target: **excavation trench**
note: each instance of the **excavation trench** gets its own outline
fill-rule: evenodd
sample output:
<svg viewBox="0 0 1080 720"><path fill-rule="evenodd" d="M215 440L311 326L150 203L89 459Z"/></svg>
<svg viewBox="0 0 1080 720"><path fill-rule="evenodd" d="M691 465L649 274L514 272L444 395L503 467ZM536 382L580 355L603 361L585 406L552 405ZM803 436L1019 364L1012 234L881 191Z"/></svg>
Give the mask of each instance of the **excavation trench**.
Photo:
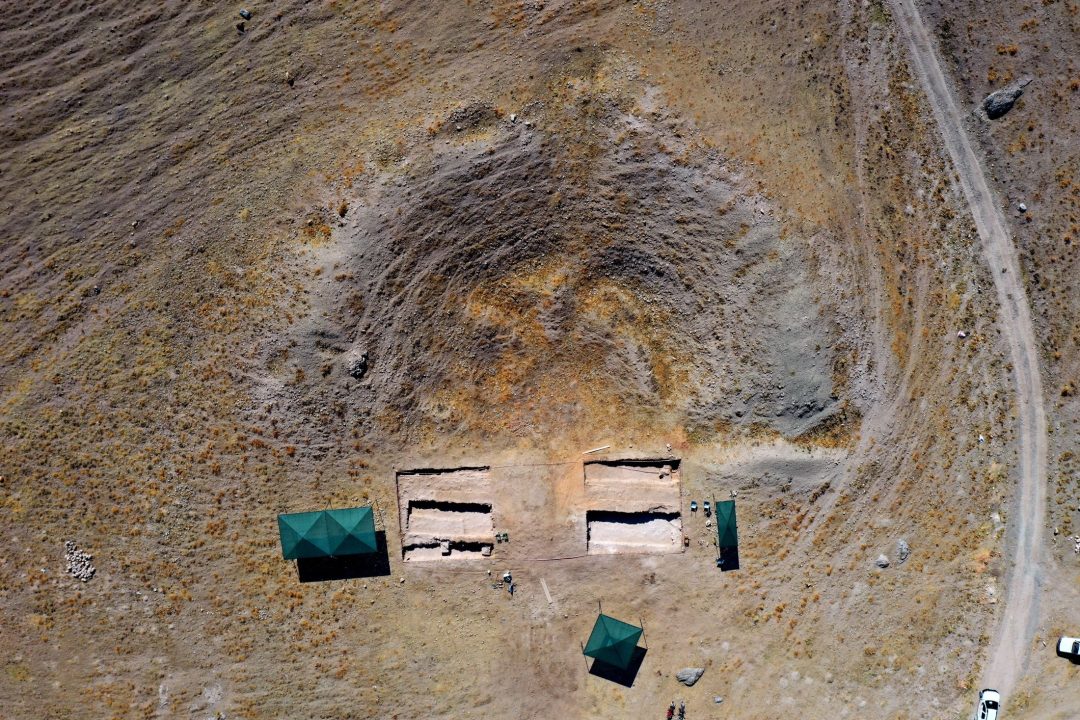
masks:
<svg viewBox="0 0 1080 720"><path fill-rule="evenodd" d="M489 555L494 541L493 503L491 497L490 476L486 468L456 468L441 470L412 470L398 474L399 507L401 520L403 560L418 561L477 558Z"/></svg>
<svg viewBox="0 0 1080 720"><path fill-rule="evenodd" d="M601 510L589 510L586 515L588 554L655 553L669 553L681 551L682 543L682 526L680 512L625 512Z"/></svg>

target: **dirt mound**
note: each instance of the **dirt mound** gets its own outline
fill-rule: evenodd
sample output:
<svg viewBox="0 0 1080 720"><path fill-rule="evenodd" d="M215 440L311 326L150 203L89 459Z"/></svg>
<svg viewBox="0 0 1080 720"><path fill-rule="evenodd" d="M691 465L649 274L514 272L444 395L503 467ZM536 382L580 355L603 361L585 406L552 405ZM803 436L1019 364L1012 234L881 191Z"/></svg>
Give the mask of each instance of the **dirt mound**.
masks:
<svg viewBox="0 0 1080 720"><path fill-rule="evenodd" d="M342 368L341 353L369 352L371 379L350 396L347 413L372 415L376 429L413 436L478 431L527 436L576 425L611 427L611 407L633 408L641 422L663 415L699 428L734 422L762 422L788 435L804 432L834 411L828 332L816 313L801 252L806 242L785 238L769 207L716 152L694 145L691 132L654 114L592 96L586 125L581 109L545 113L534 128L506 120L478 140L435 139L423 154L372 181L325 252L326 274L338 280L322 283L298 351L304 367ZM323 401L340 394L344 374L336 369L310 389Z"/></svg>
<svg viewBox="0 0 1080 720"><path fill-rule="evenodd" d="M500 113L496 107L489 103L483 102L474 102L462 106L452 111L447 117L445 121L433 126L430 130L431 134L447 135L455 133L474 131L491 127L499 118Z"/></svg>

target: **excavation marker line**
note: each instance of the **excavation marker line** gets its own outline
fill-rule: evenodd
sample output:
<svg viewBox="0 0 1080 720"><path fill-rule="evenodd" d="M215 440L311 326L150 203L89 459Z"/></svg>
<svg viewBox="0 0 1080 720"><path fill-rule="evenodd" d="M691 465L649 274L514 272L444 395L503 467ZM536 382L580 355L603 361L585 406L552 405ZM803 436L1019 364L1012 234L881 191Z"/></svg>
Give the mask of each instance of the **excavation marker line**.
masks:
<svg viewBox="0 0 1080 720"><path fill-rule="evenodd" d="M524 563L547 562L593 558L599 562L605 557L617 557L617 555L595 555L584 554L580 555L539 558L503 558L504 562ZM473 573L486 573L488 568L464 569L457 569L446 567L433 567L434 563L420 561L415 563L419 572L421 566L432 566L423 568L423 570L434 573L466 574ZM640 555L645 553L627 553L622 556ZM474 562L469 560L460 562ZM409 563L410 567L414 563Z"/></svg>
<svg viewBox="0 0 1080 720"><path fill-rule="evenodd" d="M498 469L520 467L537 467L554 466L576 464L581 461L575 460L570 460L568 461L563 461L544 463L519 463L499 465L495 465L487 466L491 469Z"/></svg>

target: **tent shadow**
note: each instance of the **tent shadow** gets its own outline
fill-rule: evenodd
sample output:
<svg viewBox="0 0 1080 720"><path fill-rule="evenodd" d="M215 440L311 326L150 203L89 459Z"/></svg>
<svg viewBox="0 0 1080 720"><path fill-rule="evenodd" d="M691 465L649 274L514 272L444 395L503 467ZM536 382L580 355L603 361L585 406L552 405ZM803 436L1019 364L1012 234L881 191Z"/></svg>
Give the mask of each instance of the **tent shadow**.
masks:
<svg viewBox="0 0 1080 720"><path fill-rule="evenodd" d="M619 684L628 688L632 687L647 652L647 648L636 647L630 662L626 669L623 669L600 660L594 660L588 674Z"/></svg>
<svg viewBox="0 0 1080 720"><path fill-rule="evenodd" d="M717 564L721 572L725 572L740 569L738 547L722 547L719 552L719 556Z"/></svg>
<svg viewBox="0 0 1080 720"><path fill-rule="evenodd" d="M387 549L385 531L376 531L377 551L372 553L334 557L312 558L302 558L297 560L298 575L301 583L389 576L391 571Z"/></svg>

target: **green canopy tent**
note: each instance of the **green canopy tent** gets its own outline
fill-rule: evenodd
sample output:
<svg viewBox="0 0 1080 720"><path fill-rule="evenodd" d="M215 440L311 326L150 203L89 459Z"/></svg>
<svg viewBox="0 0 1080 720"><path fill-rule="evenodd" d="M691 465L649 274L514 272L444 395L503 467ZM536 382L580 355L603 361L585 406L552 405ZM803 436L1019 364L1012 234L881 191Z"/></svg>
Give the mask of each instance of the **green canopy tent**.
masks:
<svg viewBox="0 0 1080 720"><path fill-rule="evenodd" d="M629 668L634 658L638 640L644 632L642 628L621 621L601 613L595 623L587 644L583 648L584 655L622 670Z"/></svg>
<svg viewBox="0 0 1080 720"><path fill-rule="evenodd" d="M312 558L335 557L373 553L378 550L373 513L370 506L278 515L278 521L283 557L288 560Z"/></svg>
<svg viewBox="0 0 1080 720"><path fill-rule="evenodd" d="M724 571L739 569L738 541L735 500L723 501L719 503L714 501L716 520L718 555L717 565Z"/></svg>

